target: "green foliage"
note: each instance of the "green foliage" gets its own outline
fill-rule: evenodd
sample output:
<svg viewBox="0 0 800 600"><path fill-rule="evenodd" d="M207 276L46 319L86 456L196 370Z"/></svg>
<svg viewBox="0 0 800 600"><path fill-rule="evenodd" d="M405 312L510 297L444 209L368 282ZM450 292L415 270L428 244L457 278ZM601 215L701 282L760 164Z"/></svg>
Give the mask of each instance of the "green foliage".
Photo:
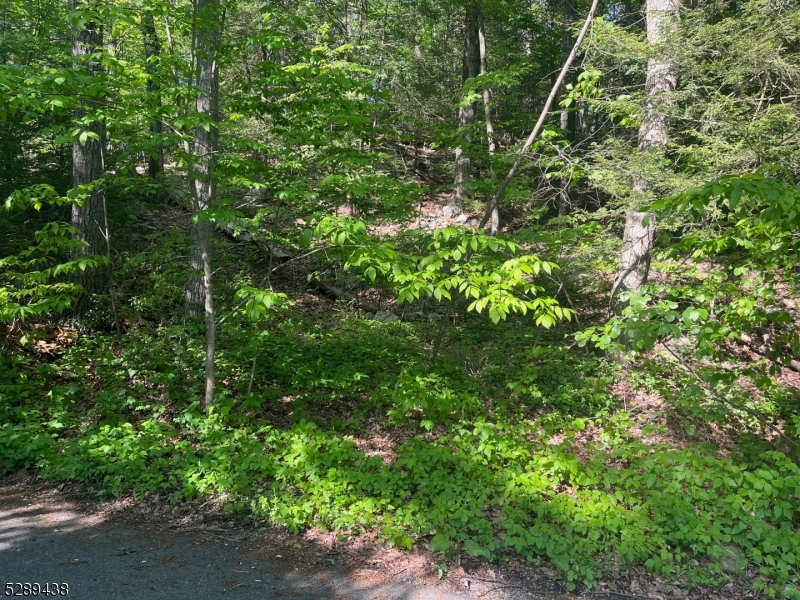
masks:
<svg viewBox="0 0 800 600"><path fill-rule="evenodd" d="M108 263L108 257L85 256L72 260L67 259L67 254L83 248L87 245L81 240L77 229L66 223L52 222L35 233L35 243L17 254L0 258L0 324L61 313L70 307L82 290L80 284L64 281L69 275ZM44 204L59 205L69 203L69 199L60 197L51 186L42 184L15 191L6 201L5 210L9 212L16 208L32 207L38 211Z"/></svg>
<svg viewBox="0 0 800 600"><path fill-rule="evenodd" d="M405 423L410 415L420 417L420 426L429 431L438 423L446 423L454 418L463 418L465 413L472 414L479 406L479 400L467 391L452 390L437 374L417 375L403 369L398 376L391 394L391 408L387 411L390 419L397 424Z"/></svg>
<svg viewBox="0 0 800 600"><path fill-rule="evenodd" d="M379 275L396 291L398 303L409 303L425 298L453 300L456 293L469 302L467 310L479 313L486 310L493 323L504 320L512 313L527 314L530 310L537 326L551 327L559 321L570 318L574 311L560 306L554 298L540 295L544 288L532 283L536 277L551 274L558 266L526 252L519 242L466 228L448 227L435 231L429 240L414 239L412 231L409 237L413 244L401 249L396 241L383 241L368 234L365 223L348 219L327 218L322 220L307 237L325 238L335 247L348 250L344 268L359 267L367 280L374 282Z"/></svg>
<svg viewBox="0 0 800 600"><path fill-rule="evenodd" d="M546 407L554 409L564 416L594 414L612 407L614 400L607 390L608 385L613 381L613 375L608 365L601 359L575 356L569 349L547 345L543 345L519 352L521 363L518 371L507 384L508 389L517 397L527 405L535 408Z"/></svg>
<svg viewBox="0 0 800 600"><path fill-rule="evenodd" d="M197 111L198 32L222 14L196 14L190 1L82 4L72 13L64 2L8 0L0 48L0 187L8 209L33 208L41 218L33 246L9 219L0 260L0 319L32 340L31 323L66 309L82 291L75 277L108 261L93 256L73 261L84 245L59 211L103 187L112 213L122 207L138 218L111 224L115 289L127 332L119 343L95 331L48 360L34 360L36 345L19 350L16 330L9 327L0 358L0 474L30 466L49 478L81 481L104 494L168 495L174 503L195 498L223 500L228 511L302 530L376 531L391 546L427 545L437 555L440 579L457 552L495 561L517 556L558 567L571 590L634 564L701 586L725 582L721 561L732 551L760 573L755 585L790 596L798 579L798 467L765 443L764 424L791 436L800 429L798 392L776 378L800 353L800 333L790 304L798 267L798 49L799 10L787 2L700 3L685 13L660 47L648 46L639 6L613 5L597 20L560 98L562 115L552 114L523 162L501 209L502 235L430 218L428 202L453 181L450 151L458 144L472 164L469 211L482 212L535 120L584 6L514 1L481 5L489 71L468 79L462 69L466 5L459 3L250 2L225 3L225 30L216 58L220 76L219 122ZM197 128L220 136L212 174L215 205L195 217L249 236L232 243L217 236L213 267L217 330L218 399L208 415L197 402L204 382L202 324L182 314L190 239L179 211L153 202L188 204ZM604 322L610 270L619 248L618 215L629 207L646 205L657 213L664 251L654 257L652 284L625 296L623 314ZM636 134L645 111L647 62L666 57L678 80L678 90L658 106L671 130L667 149L640 153ZM389 324L363 318L342 303L322 309L305 295L304 281L316 275L404 315ZM667 422L686 443L679 448L652 439L668 432L631 411L611 391L615 382L641 389L667 400ZM92 140L102 142L103 170L91 184L71 190L71 150ZM91 21L107 36L90 54L72 58L70 38ZM580 349L587 344L647 356L628 372L606 358ZM695 439L706 421L735 435L724 453ZM734 352L745 339L769 340L752 361ZM142 175L145 160L165 156L165 172L153 179ZM151 15L161 52L144 46L145 17ZM375 456L365 438L377 431L391 448ZM472 107L478 117L462 127L456 124L456 108ZM490 108L496 130L490 141L480 108ZM430 308L447 302L444 333Z"/></svg>
<svg viewBox="0 0 800 600"><path fill-rule="evenodd" d="M405 353L408 365L400 370L392 365L414 331L395 323L383 324L354 319L335 332L284 323L275 333L261 332L258 351L276 357L259 368L258 402L237 402L226 390L209 417L194 399L203 377L196 367L202 348L192 343L187 350L162 351L187 333L176 326L155 337L139 334L115 357L101 338L87 339L68 352L60 367L31 374L9 362L3 367L10 384L0 389L3 424L0 434L5 470L37 465L47 477L83 481L109 494L166 492L175 501L224 495L232 507L246 507L252 517L283 524L295 531L312 526L353 532L376 527L390 544L406 547L422 542L448 557L458 550L494 560L513 552L534 561L544 557L562 571L569 586L594 583L622 564L641 563L664 576L710 583L694 574L693 557L713 566L725 546L733 543L775 589L794 578L800 556L800 542L793 530L796 514L793 498L800 492L800 470L780 453L762 451L750 461L718 457L714 448L677 449L664 444L645 443L632 434L633 422L626 413L609 411L601 365L547 346L513 358L537 366L520 379L510 373L492 393L507 385L517 394L532 394L540 405L578 412L578 398L591 396L579 418L550 413L537 419L485 419L486 392L443 364L439 371L422 372L423 354ZM374 395L382 399L373 407L401 426L412 420L440 431L432 440L418 434L397 447L394 460L365 455L351 436L308 416L282 428L270 425L258 416L265 405L280 407L289 393L296 410L305 402L307 416L332 399ZM220 370L229 382L243 376L241 361L253 350L222 336ZM89 367L103 385L94 392L77 386ZM551 370L585 372L585 381L546 377ZM579 441L590 430L594 441Z"/></svg>
<svg viewBox="0 0 800 600"><path fill-rule="evenodd" d="M719 346L765 327L790 325L781 331L770 357L779 363L790 360L800 347L800 338L788 313L779 307L771 309L770 304L777 296L776 287L781 283L780 270L796 268L799 187L781 180L754 174L727 176L698 188L693 188L671 199L654 203L651 208L661 211L662 223L685 229L684 221L714 224L687 232L681 231L680 238L664 253L679 257L690 253L693 259L709 261L712 267L690 284L681 285L651 286L651 293L626 293L624 299L628 304L620 318L613 318L606 325L589 329L576 336L581 346L590 340L604 348L615 346L621 350L623 338L635 350L651 350L658 340L673 337L690 336L696 340L697 358L721 357Z"/></svg>
<svg viewBox="0 0 800 600"><path fill-rule="evenodd" d="M249 287L245 287L238 290L234 297L234 301L244 302L243 312L248 316L251 321L257 321L263 318L267 318L274 308L280 307L286 304L287 298L285 294Z"/></svg>

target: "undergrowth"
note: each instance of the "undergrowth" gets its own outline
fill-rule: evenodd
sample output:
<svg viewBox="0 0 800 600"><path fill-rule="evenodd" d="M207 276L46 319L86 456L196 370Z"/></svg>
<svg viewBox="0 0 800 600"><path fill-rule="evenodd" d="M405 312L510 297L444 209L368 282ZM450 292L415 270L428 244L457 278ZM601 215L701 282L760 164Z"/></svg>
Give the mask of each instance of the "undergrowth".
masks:
<svg viewBox="0 0 800 600"><path fill-rule="evenodd" d="M0 368L0 472L35 466L46 479L80 481L107 495L167 493L175 503L198 498L223 498L227 510L300 530L311 527L354 532L378 529L388 544L409 548L418 542L449 556L463 551L492 560L518 555L532 561L548 560L562 571L569 587L593 584L630 564L642 564L665 577L706 585L727 580L720 559L731 554L761 569L756 583L770 593L793 597L800 554L797 507L800 490L800 469L778 452L723 456L710 444L679 448L632 435L633 420L606 390L618 373L596 355L565 350L556 332L533 339L516 324L451 333L447 352L431 365L422 349L433 333L427 323L381 323L348 316L329 329L289 317L265 331L240 321L220 337L220 380L224 382L211 417L199 406L201 350L191 324L165 326L155 333L137 330L119 347L104 335L87 336L49 365L16 356ZM354 439L367 423L416 429L416 434L398 446L393 461L363 454ZM246 394L254 358L253 393Z"/></svg>

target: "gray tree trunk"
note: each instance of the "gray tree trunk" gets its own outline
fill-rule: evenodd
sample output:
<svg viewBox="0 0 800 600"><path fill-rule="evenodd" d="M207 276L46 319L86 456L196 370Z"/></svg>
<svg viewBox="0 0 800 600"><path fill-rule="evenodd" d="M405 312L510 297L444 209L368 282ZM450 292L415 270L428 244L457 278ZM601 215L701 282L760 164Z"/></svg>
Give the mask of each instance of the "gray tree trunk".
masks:
<svg viewBox="0 0 800 600"><path fill-rule="evenodd" d="M154 97L156 108L161 108L160 86L157 79L157 67L161 52L161 48L155 25L154 17L152 11L146 9L142 15L141 27L146 61L145 66L148 77L147 90ZM158 142L154 156L152 152L148 157L148 176L154 179L163 171L164 153L163 146L159 139L163 131L163 125L160 118L155 118L149 126L150 131Z"/></svg>
<svg viewBox="0 0 800 600"><path fill-rule="evenodd" d="M73 251L71 259L76 260L86 256L100 256L106 253L105 225L106 221L105 204L105 190L102 186L97 189L88 189L82 204L72 204L71 224L80 232L80 238L88 244L85 248ZM82 124L77 126L81 131L95 134L97 139L88 136L82 144L78 138L73 144L73 187L90 186L104 174L103 147L105 130L103 122L94 121L87 125ZM97 24L89 22L81 30L73 32L72 43L72 55L77 65L86 65L92 73L100 70L100 66L93 63L86 64L86 56L90 55L102 47L103 39L101 27ZM73 310L73 316L82 317L86 312L90 295L108 290L109 268L105 266L77 272L76 282L83 286L85 293L79 297ZM74 110L74 117L77 123L87 118L88 112L82 107ZM79 10L77 0L72 1L73 10Z"/></svg>
<svg viewBox="0 0 800 600"><path fill-rule="evenodd" d="M673 65L662 50L661 56L648 59L646 86L647 98L641 126L639 132L639 150L645 152L652 147L663 149L668 140L668 110L673 101L672 94L676 89L677 81ZM647 34L648 44L656 46L664 43L669 28L677 18L680 6L679 0L647 0ZM648 186L645 181L641 185Z"/></svg>
<svg viewBox="0 0 800 600"><path fill-rule="evenodd" d="M491 162L496 148L492 118L491 103L491 94L488 87L484 85L483 92L484 116L490 164L489 165L490 177L494 180L496 177ZM488 73L488 64L483 17L481 13L479 21L478 35L479 39L480 72L483 76ZM496 234L499 230L499 210L497 206L493 206L491 221L491 230L492 235Z"/></svg>
<svg viewBox="0 0 800 600"><path fill-rule="evenodd" d="M480 6L477 1L468 3L464 25L464 40L462 70L462 82L477 76L480 71L480 42L479 38ZM469 196L466 185L471 180L471 161L464 151L463 146L458 146L455 151L455 166L454 189L449 202L445 209L445 216L457 216L463 212L463 200ZM460 129L475 123L476 106L472 103L463 107L459 107L458 117ZM465 141L470 142L470 135L465 135Z"/></svg>
<svg viewBox="0 0 800 600"><path fill-rule="evenodd" d="M655 215L642 212L633 207L627 215L623 243L612 293L612 311L619 315L627 303L619 301L619 295L624 292L637 290L647 281L652 251L655 239ZM648 60L646 83L646 100L638 138L638 148L640 152L663 151L668 141L668 110L672 102L672 95L678 83L672 63L665 57L666 53L659 51L660 56ZM669 28L677 17L680 5L678 0L646 0L647 42L652 46L661 45L665 40ZM650 182L638 175L632 186L636 196L641 196L650 188ZM643 224L647 216L648 223Z"/></svg>
<svg viewBox="0 0 800 600"><path fill-rule="evenodd" d="M571 50L574 42L570 29L572 25L574 17L574 8L571 0L565 0L564 7L564 22L562 30L562 62L565 61ZM565 132L567 140L571 143L575 142L576 136L576 117L575 106L570 109L562 109L560 116L560 127ZM563 216L567 214L569 207L569 193L570 183L569 179L561 179L561 189L558 196L558 212L559 216ZM561 95L566 96L568 83L575 83L574 73L569 78L565 80L562 86Z"/></svg>
<svg viewBox="0 0 800 600"><path fill-rule="evenodd" d="M210 209L214 194L213 172L218 142L218 99L219 95L217 54L222 26L222 11L218 0L197 0L197 93L196 108L198 113L209 121L208 129L200 126L195 129L193 160L191 175L193 190L193 218L191 228L190 266L192 271L186 287L185 301L187 313L198 316L203 309L207 330L205 373L206 380L204 402L206 409L210 409L213 402L215 381L214 364L216 326L213 303L212 282L213 225L203 212Z"/></svg>
<svg viewBox="0 0 800 600"><path fill-rule="evenodd" d="M531 57L532 53L534 36L533 32L530 28L526 28L523 32L522 37L522 46L523 54L527 57ZM530 11L533 4L532 0L525 0L525 7L526 11Z"/></svg>

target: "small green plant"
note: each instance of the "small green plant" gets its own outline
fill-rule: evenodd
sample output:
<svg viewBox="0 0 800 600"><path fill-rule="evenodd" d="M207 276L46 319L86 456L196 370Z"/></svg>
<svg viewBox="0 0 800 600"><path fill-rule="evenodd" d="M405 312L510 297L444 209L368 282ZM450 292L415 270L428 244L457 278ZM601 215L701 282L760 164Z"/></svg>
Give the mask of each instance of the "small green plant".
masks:
<svg viewBox="0 0 800 600"><path fill-rule="evenodd" d="M69 275L109 263L109 258L100 256L88 256L73 260L66 258L70 253L85 247L86 243L81 240L79 231L67 223L53 222L35 233L35 243L16 255L0 258L0 323L9 323L13 321L22 321L55 313L61 313L71 306L84 289L79 284L65 280ZM5 202L5 211L32 207L38 211L45 205L63 205L72 203L73 199L62 197L49 185L41 184L14 191Z"/></svg>

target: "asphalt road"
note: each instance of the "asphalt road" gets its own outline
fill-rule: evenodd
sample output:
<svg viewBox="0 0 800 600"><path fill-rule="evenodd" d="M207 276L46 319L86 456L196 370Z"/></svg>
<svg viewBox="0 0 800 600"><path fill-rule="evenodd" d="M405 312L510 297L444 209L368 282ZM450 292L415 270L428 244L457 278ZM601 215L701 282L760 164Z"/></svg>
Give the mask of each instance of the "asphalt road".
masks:
<svg viewBox="0 0 800 600"><path fill-rule="evenodd" d="M152 599L241 599L290 598L300 600L335 599L370 600L473 600L478 597L488 597L480 586L462 594L448 585L427 585L401 576L370 582L334 568L296 570L290 560L262 560L253 555L252 548L240 548L237 538L207 531L179 531L131 517L124 519L98 516L52 501L38 501L36 496L3 493L0 488L0 597L5 597L8 583L68 584L68 597L77 600ZM22 591L12 585L11 591Z"/></svg>

